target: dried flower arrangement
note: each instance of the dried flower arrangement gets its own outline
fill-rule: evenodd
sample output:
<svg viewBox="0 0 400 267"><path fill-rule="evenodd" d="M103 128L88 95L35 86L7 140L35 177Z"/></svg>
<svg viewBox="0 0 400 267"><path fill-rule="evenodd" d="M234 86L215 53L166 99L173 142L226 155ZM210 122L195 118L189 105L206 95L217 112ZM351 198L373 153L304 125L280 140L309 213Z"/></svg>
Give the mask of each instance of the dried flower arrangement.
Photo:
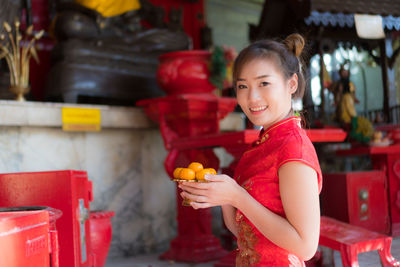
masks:
<svg viewBox="0 0 400 267"><path fill-rule="evenodd" d="M20 21L15 21L14 25L15 27L14 36L12 28L9 23L5 22L2 24L6 34L0 34L0 59L5 57L10 73L10 91L16 94L16 100L21 101L25 101L24 94L29 93L29 64L32 57L37 63L39 60L35 46L35 42L41 38L44 32L43 30L34 34L33 31L33 25L29 26L23 36L19 29L20 25Z"/></svg>

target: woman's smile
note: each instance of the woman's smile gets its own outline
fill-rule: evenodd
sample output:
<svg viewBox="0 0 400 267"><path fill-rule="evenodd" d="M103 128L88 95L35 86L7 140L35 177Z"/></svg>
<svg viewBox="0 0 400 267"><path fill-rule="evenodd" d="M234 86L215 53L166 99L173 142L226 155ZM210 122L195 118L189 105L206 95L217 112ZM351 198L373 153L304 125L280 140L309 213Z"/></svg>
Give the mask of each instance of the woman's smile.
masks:
<svg viewBox="0 0 400 267"><path fill-rule="evenodd" d="M268 107L267 105L264 105L260 106L250 107L249 109L252 114L255 115L259 114L266 110Z"/></svg>

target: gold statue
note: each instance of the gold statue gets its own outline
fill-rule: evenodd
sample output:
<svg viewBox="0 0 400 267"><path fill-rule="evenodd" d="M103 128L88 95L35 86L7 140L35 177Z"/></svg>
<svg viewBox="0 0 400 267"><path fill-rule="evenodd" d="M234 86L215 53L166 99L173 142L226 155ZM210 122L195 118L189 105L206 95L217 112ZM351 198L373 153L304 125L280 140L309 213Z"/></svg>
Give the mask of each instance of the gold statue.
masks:
<svg viewBox="0 0 400 267"><path fill-rule="evenodd" d="M75 0L75 2L85 7L90 9L95 10L101 14L105 17L110 17L120 15L127 12L140 9L141 6L139 0L133 0L129 1L123 0Z"/></svg>

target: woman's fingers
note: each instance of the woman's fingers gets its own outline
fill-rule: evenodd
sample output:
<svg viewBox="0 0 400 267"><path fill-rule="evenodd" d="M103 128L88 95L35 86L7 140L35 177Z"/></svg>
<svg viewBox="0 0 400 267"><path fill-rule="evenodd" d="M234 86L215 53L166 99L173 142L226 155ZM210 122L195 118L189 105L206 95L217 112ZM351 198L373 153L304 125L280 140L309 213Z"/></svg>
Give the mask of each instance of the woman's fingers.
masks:
<svg viewBox="0 0 400 267"><path fill-rule="evenodd" d="M182 197L191 199L196 204L192 205L195 208L204 208L231 203L230 192L236 188L237 184L233 179L226 175L206 175L206 179L208 182L199 183L195 182L180 182L178 186L182 189L181 195Z"/></svg>
<svg viewBox="0 0 400 267"><path fill-rule="evenodd" d="M224 175L205 175L205 177L204 177L207 182L187 182L183 181L178 184L181 185L185 185L183 186L193 187L201 189L207 189L211 187L212 185L212 183L206 183L209 182L222 182L231 180L233 179L228 176L223 174Z"/></svg>
<svg viewBox="0 0 400 267"><path fill-rule="evenodd" d="M199 189L191 187L192 188L180 187L183 191L196 195L203 195L207 193L208 192L203 189Z"/></svg>
<svg viewBox="0 0 400 267"><path fill-rule="evenodd" d="M189 182L182 182L177 186L180 188L184 190L189 190L193 189L206 190L210 188L210 187L209 183L205 183Z"/></svg>
<svg viewBox="0 0 400 267"><path fill-rule="evenodd" d="M193 202L193 200L190 204L194 209L207 208L213 207L217 205L214 205L210 203L203 203Z"/></svg>
<svg viewBox="0 0 400 267"><path fill-rule="evenodd" d="M180 194L182 198L187 198L196 202L206 202L208 198L206 196L198 195L192 193L186 192L185 191Z"/></svg>

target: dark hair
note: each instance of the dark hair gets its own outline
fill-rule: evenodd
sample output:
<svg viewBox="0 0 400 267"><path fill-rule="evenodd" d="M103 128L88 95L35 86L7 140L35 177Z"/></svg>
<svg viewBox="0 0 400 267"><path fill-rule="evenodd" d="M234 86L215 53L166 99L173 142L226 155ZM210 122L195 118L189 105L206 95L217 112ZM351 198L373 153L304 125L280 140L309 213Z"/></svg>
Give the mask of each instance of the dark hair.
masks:
<svg viewBox="0 0 400 267"><path fill-rule="evenodd" d="M269 59L274 58L281 70L287 80L295 74L298 76L298 87L292 98L300 98L303 96L305 88L305 81L301 66L301 61L300 57L305 45L305 39L299 34L291 34L284 40L280 42L273 40L262 40L254 42L241 51L235 60L233 68L233 81L235 88L238 77L244 65L254 59L263 59L267 58Z"/></svg>
<svg viewBox="0 0 400 267"><path fill-rule="evenodd" d="M342 86L343 87L342 92L342 94L349 93L351 92L350 87L350 82L349 78L341 78L339 82Z"/></svg>

